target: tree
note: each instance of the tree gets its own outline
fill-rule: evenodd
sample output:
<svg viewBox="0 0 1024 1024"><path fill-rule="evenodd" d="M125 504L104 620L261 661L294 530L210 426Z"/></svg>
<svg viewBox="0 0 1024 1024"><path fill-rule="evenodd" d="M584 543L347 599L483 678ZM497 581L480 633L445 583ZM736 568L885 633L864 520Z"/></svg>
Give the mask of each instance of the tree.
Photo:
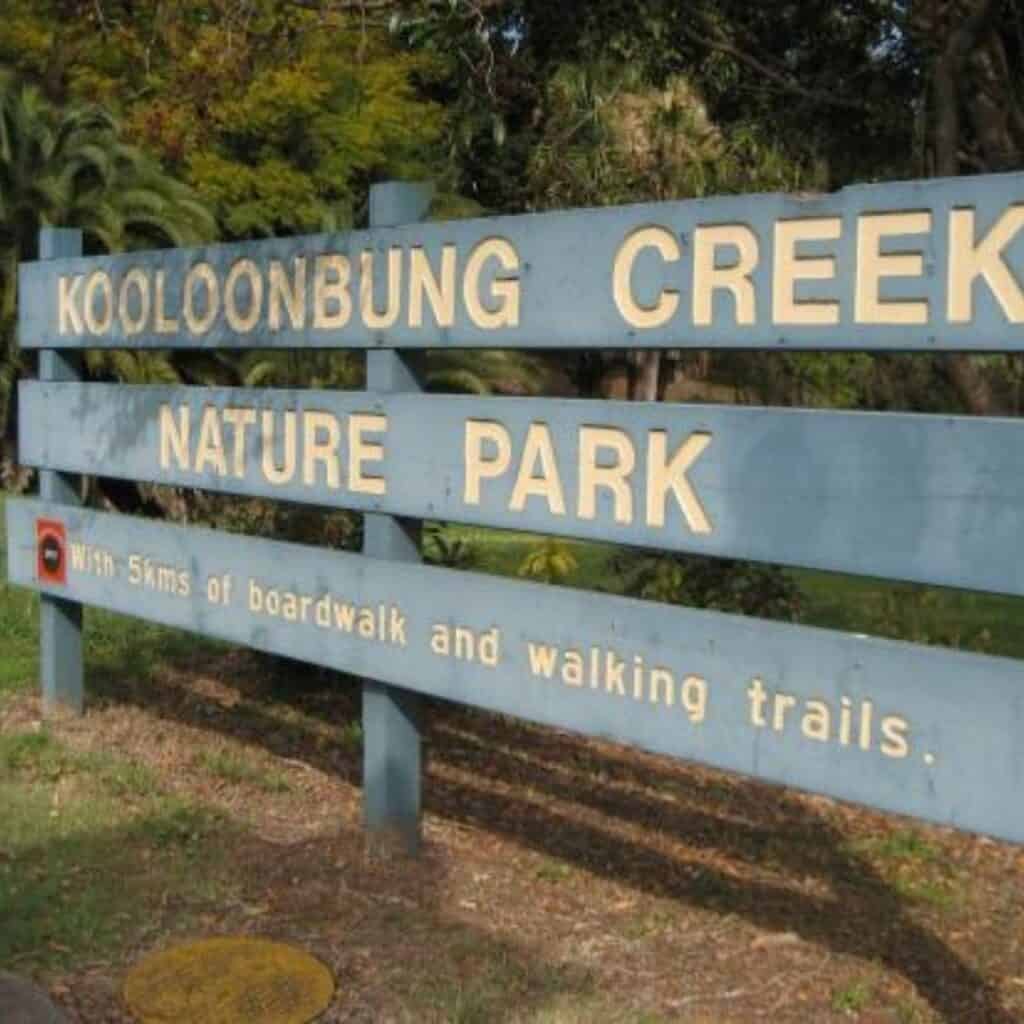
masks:
<svg viewBox="0 0 1024 1024"><path fill-rule="evenodd" d="M14 334L18 262L35 257L39 228L49 225L81 228L87 252L116 251L132 248L191 244L212 237L213 219L191 190L162 171L138 149L123 142L115 119L98 106L78 105L60 110L46 100L38 89L9 73L0 75L0 342L0 412L6 425L5 439L13 435L13 386L21 367ZM152 373L161 356L151 353L126 357L135 364L146 362ZM139 375L122 360L115 367L129 376Z"/></svg>
<svg viewBox="0 0 1024 1024"><path fill-rule="evenodd" d="M710 119L705 103L695 88L681 75L672 75L661 87L647 83L636 69L605 61L585 65L565 64L556 69L545 89L547 113L528 168L528 181L535 206L553 208L689 198L747 191L792 190L813 182L813 171L786 157L777 147L763 144L753 128L736 129L728 136ZM631 399L652 401L663 397L672 375L667 366L682 367L688 362L683 353L635 350L624 353L601 353L598 389L607 395L610 379L625 376ZM584 361L595 362L594 355L583 354ZM577 367L576 380L588 376Z"/></svg>
<svg viewBox="0 0 1024 1024"><path fill-rule="evenodd" d="M906 35L918 53L922 71L919 107L922 125L918 172L938 176L952 176L967 172L1004 171L1020 167L1024 161L1024 85L1019 70L1024 54L1024 19L1017 0L914 0L906 6ZM1001 378L1006 362L958 354L943 361L952 384L963 405L971 412L985 415L1010 402L1000 402L998 392L1012 390L1012 382Z"/></svg>
<svg viewBox="0 0 1024 1024"><path fill-rule="evenodd" d="M102 102L119 113L128 139L147 150L194 188L215 212L224 238L243 238L350 227L364 212L370 182L384 178L440 178L444 167L440 142L444 112L420 88L439 71L437 59L401 48L386 27L368 23L355 5L305 4L272 0L131 0L9 0L12 10L0 24L0 61L13 61L45 86L54 102Z"/></svg>

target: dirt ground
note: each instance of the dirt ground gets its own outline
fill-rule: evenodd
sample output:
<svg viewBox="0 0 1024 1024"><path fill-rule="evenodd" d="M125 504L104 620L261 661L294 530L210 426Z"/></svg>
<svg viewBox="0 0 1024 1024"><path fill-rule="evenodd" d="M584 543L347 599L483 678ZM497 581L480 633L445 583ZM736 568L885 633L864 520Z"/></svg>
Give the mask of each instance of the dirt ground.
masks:
<svg viewBox="0 0 1024 1024"><path fill-rule="evenodd" d="M77 957L69 969L40 978L73 1018L86 1024L129 1021L118 994L124 970L145 953L188 935L248 934L294 942L321 958L335 974L339 988L325 1022L661 1022L931 1022L1000 1024L1024 1020L1024 853L1016 847L861 810L557 731L433 702L427 704L424 850L417 860L368 854L360 822L359 687L346 679L311 678L309 667L268 661L243 652L197 655L138 684L91 679L89 713L53 724L54 734L75 750L104 750L149 767L168 788L218 810L226 825L194 864L199 887L208 855L230 865L231 885L184 909L178 892L161 893L149 922L111 955ZM16 697L0 712L0 732L31 728L41 714L35 697ZM246 771L216 771L226 753Z"/></svg>

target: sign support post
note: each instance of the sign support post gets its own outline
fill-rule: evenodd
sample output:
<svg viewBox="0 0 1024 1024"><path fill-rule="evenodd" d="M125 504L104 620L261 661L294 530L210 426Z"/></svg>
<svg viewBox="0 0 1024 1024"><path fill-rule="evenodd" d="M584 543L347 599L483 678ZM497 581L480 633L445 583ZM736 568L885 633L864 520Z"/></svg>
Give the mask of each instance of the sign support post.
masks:
<svg viewBox="0 0 1024 1024"><path fill-rule="evenodd" d="M40 603L40 671L44 712L51 713L60 708L81 715L84 701L82 629L82 604L43 594ZM39 353L38 376L41 381L76 381L81 379L80 356L73 351L43 348ZM42 228L39 235L39 259L47 260L82 256L82 232L76 229ZM39 491L41 499L67 505L80 505L77 477L52 470L41 469L39 473Z"/></svg>
<svg viewBox="0 0 1024 1024"><path fill-rule="evenodd" d="M420 719L422 700L419 694L365 678L362 693L364 819L370 843L391 843L413 855L419 851L420 839L422 768ZM433 195L433 185L393 182L372 186L370 197L370 227L391 227L423 219ZM420 521L369 512L364 519L364 553L368 556L396 561L419 561ZM416 392L422 390L418 374L406 353L388 350L367 352L367 389L377 392Z"/></svg>

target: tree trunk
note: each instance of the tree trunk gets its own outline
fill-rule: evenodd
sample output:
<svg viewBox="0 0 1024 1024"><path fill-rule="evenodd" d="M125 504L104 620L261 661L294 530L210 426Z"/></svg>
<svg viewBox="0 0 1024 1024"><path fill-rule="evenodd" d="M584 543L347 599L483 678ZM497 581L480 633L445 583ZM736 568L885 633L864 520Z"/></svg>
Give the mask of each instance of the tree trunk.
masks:
<svg viewBox="0 0 1024 1024"><path fill-rule="evenodd" d="M632 388L631 399L635 401L656 401L658 397L658 387L661 362L661 352L657 350L649 350L636 353L637 365L637 371Z"/></svg>
<svg viewBox="0 0 1024 1024"><path fill-rule="evenodd" d="M953 12L947 27L939 24L941 16L936 5L929 7L927 21L936 53L930 78L931 104L931 137L934 173L941 178L960 174L960 153L962 141L961 105L967 98L964 78L968 60L989 29L989 23L997 6L997 0L973 0ZM992 389L980 363L969 355L957 353L947 357L947 371L951 382L965 408L973 414L989 414L993 408Z"/></svg>
<svg viewBox="0 0 1024 1024"><path fill-rule="evenodd" d="M991 386L978 359L962 353L958 353L949 356L946 361L948 374L953 387L964 406L971 414L984 415L992 413L994 404Z"/></svg>
<svg viewBox="0 0 1024 1024"><path fill-rule="evenodd" d="M941 177L956 176L959 171L958 148L960 132L959 99L957 84L957 55L948 49L936 58L932 76L932 145L935 175Z"/></svg>

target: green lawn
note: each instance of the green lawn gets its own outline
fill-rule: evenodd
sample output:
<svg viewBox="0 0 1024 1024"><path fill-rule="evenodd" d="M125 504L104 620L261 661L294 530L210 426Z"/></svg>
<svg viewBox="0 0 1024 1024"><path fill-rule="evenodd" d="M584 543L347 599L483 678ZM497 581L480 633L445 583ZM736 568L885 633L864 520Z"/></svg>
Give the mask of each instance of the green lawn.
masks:
<svg viewBox="0 0 1024 1024"><path fill-rule="evenodd" d="M803 623L811 625L1015 657L1024 658L1024 599L806 570L789 570L804 595ZM474 527L448 527L447 534L463 539L477 553L473 568L489 573L515 575L529 549L544 539L531 534ZM577 562L577 570L565 581L567 585L616 593L622 591L622 580L614 570L615 545L568 540L564 543Z"/></svg>
<svg viewBox="0 0 1024 1024"><path fill-rule="evenodd" d="M805 621L815 625L1020 658L1024 658L1024 599L944 588L935 588L817 572L794 572L806 600Z"/></svg>
<svg viewBox="0 0 1024 1024"><path fill-rule="evenodd" d="M0 838L0 964L27 969L40 965L55 967L86 951L98 957L118 946L125 934L137 935L152 917L163 892L183 890L198 905L226 888L230 871L218 858L217 820L204 808L168 793L145 767L112 754L74 753L39 724L0 733L0 806L4 809ZM89 608L86 613L87 671L92 678L128 673L145 678L154 668L195 648L195 637ZM35 594L6 584L6 543L3 498L0 494L0 711L6 696L36 687L38 678L38 600ZM196 856L206 858L205 881L199 891L190 880Z"/></svg>
<svg viewBox="0 0 1024 1024"><path fill-rule="evenodd" d="M164 894L174 892L180 902L198 909L229 892L231 867L219 853L229 824L194 802L169 794L146 767L110 754L73 752L44 729L0 733L0 802L4 816L0 851L0 964L17 968L58 967L83 955L101 957L148 927L167 927L158 912ZM194 869L198 857L203 857L203 872Z"/></svg>
<svg viewBox="0 0 1024 1024"><path fill-rule="evenodd" d="M4 510L4 496L0 493L0 698L7 692L38 676L37 626L37 599L33 593L7 585L6 517Z"/></svg>

